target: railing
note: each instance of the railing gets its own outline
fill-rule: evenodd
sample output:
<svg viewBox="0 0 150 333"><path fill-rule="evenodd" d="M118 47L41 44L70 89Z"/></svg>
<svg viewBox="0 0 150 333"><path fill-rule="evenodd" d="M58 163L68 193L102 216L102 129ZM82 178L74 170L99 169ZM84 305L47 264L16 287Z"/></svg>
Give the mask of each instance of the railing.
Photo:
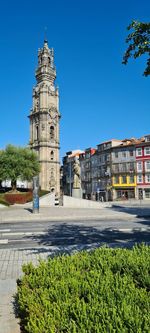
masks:
<svg viewBox="0 0 150 333"><path fill-rule="evenodd" d="M127 165L121 166L118 165L117 169L115 166L112 166L112 172L113 174L122 173L135 173L136 171L135 167L131 168L131 167Z"/></svg>

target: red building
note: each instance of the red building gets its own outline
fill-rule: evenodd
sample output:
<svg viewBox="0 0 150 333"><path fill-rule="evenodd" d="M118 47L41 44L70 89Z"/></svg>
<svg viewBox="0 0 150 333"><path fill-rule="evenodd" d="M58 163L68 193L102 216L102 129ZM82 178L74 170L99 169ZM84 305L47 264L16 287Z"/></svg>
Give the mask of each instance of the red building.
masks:
<svg viewBox="0 0 150 333"><path fill-rule="evenodd" d="M137 181L137 199L150 199L150 135L148 135L141 138L140 143L136 145L136 163Z"/></svg>

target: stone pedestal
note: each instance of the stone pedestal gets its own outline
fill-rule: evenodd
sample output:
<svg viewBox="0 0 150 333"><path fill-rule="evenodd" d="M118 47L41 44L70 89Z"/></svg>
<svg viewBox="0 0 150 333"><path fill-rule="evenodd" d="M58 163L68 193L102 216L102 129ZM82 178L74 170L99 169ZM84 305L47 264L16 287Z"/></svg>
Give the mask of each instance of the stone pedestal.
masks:
<svg viewBox="0 0 150 333"><path fill-rule="evenodd" d="M82 189L78 188L73 188L72 191L72 197L80 199L82 199Z"/></svg>

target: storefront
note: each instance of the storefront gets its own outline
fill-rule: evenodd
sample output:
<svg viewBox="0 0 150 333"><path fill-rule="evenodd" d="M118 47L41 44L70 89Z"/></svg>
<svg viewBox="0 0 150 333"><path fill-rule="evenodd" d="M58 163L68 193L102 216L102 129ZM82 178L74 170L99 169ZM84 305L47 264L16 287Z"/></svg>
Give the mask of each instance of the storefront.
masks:
<svg viewBox="0 0 150 333"><path fill-rule="evenodd" d="M150 200L150 186L146 186L146 187L143 185L144 186L140 185L142 186L137 186L137 199L142 200L142 199L146 200Z"/></svg>
<svg viewBox="0 0 150 333"><path fill-rule="evenodd" d="M120 200L125 200L134 199L135 197L135 188L133 187L128 188L127 186L126 188L124 187L122 188L120 188L114 189L114 201L115 199Z"/></svg>

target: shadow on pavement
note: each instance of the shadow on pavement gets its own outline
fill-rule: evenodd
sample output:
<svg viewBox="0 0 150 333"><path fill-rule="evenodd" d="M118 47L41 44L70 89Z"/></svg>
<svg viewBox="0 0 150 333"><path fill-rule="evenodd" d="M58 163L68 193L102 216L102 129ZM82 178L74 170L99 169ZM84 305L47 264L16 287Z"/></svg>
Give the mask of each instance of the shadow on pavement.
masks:
<svg viewBox="0 0 150 333"><path fill-rule="evenodd" d="M150 208L148 207L142 206L142 204L139 208L139 206L135 207L127 206L123 206L118 204L117 206L116 204L114 205L111 206L113 207L107 208L118 212L122 212L135 215L140 218L142 217L146 218L144 217L150 218Z"/></svg>
<svg viewBox="0 0 150 333"><path fill-rule="evenodd" d="M28 207L24 208L24 210L26 210L30 212L31 213L33 213L33 209Z"/></svg>
<svg viewBox="0 0 150 333"><path fill-rule="evenodd" d="M85 246L89 247L93 244L99 244L99 246L104 245L109 245L113 244L118 247L132 247L135 243L139 243L143 242L148 243L150 242L150 233L147 229L143 231L136 228L132 230L130 229L126 229L121 230L108 228L100 230L94 227L90 227L76 224L60 223L62 224L54 224L51 228L47 229L45 234L38 235L26 236L27 240L31 240L37 244L41 247L47 247L51 246L58 247L64 248L68 246L81 247ZM38 248L34 247L34 254L36 250L38 254L43 251L42 248ZM50 252L50 249L46 250Z"/></svg>

